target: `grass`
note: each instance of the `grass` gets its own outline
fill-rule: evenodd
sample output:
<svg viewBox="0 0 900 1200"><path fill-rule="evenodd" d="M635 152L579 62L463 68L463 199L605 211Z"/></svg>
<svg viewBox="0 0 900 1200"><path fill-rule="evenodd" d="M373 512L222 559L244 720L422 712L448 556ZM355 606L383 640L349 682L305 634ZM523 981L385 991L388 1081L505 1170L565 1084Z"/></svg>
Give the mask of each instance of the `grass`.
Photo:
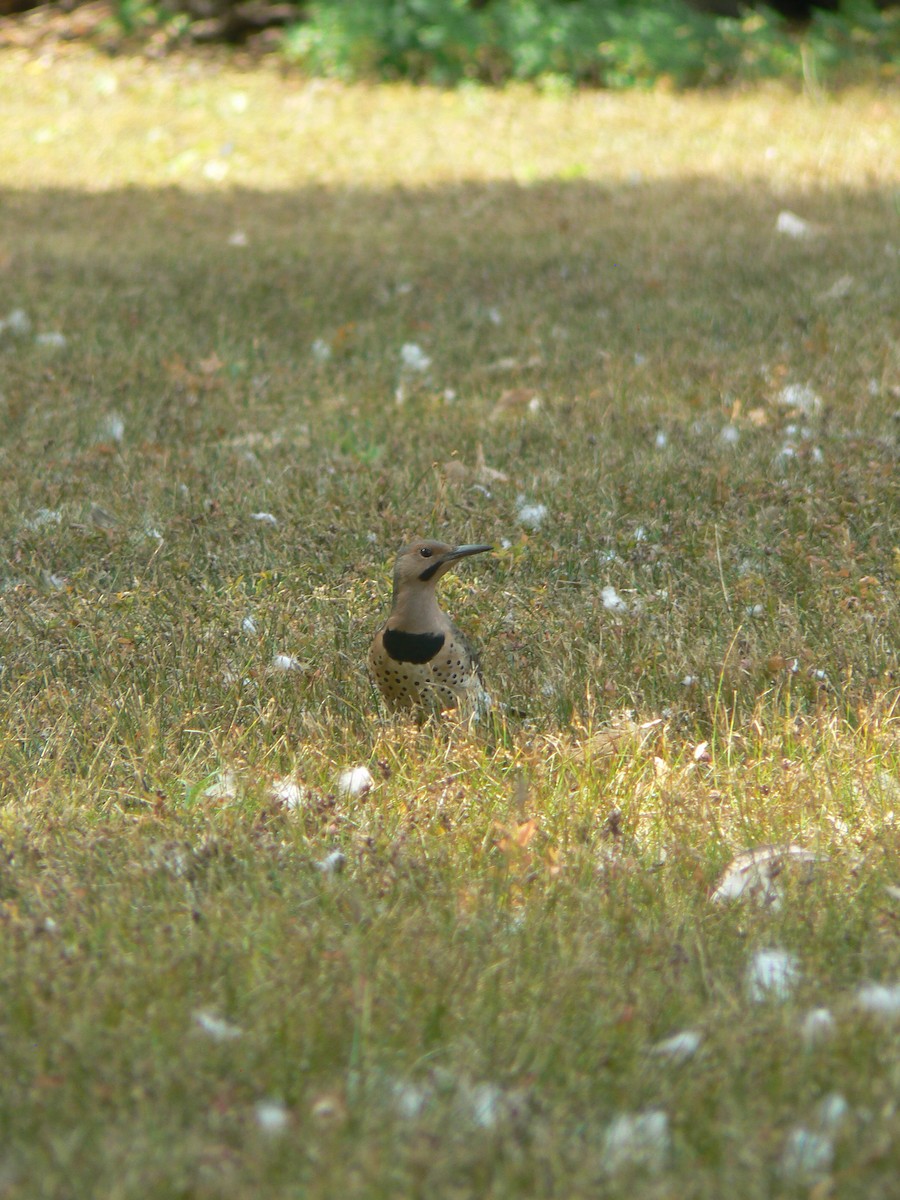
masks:
<svg viewBox="0 0 900 1200"><path fill-rule="evenodd" d="M213 60L130 61L64 48L0 56L1 313L24 309L32 332L0 334L3 393L0 960L3 984L2 1197L511 1196L763 1197L886 1194L897 1172L897 1025L860 1010L859 986L898 981L898 852L897 265L896 96L863 91L815 100L780 91L674 97L337 87ZM482 645L491 690L529 715L485 731L395 725L380 715L361 663L388 594L392 551L416 532L503 547L446 581L447 606ZM822 855L810 873L785 871L781 906L711 904L709 894L738 850L792 840ZM800 978L786 1000L748 1001L747 964L765 947L795 954ZM608 1141L617 1116L665 1112L669 1145L628 1166ZM819 1105L838 1092L849 1108L826 1132L832 1155L794 1173L785 1164L793 1129L818 1130ZM703 1034L698 1054L681 1064L652 1053L655 1042L688 1028ZM833 1012L833 1036L807 1049L801 1023L816 1006ZM366 762L376 782L367 796L342 794L339 772ZM285 776L303 785L303 804L289 812L269 792ZM399 349L413 341L433 360L427 373L402 372ZM519 525L519 495L548 508L539 530ZM814 226L801 240L775 232L784 209ZM474 487L478 452L508 479ZM628 611L604 606L604 586L615 587ZM273 655L294 655L299 669L275 672ZM320 869L337 848L343 872Z"/></svg>

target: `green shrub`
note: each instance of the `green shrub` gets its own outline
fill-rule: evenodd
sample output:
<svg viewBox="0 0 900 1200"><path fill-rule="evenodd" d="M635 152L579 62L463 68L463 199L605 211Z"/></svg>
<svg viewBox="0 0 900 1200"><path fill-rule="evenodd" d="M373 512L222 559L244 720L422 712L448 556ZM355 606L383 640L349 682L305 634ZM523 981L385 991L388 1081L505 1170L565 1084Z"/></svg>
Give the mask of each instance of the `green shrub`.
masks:
<svg viewBox="0 0 900 1200"><path fill-rule="evenodd" d="M842 71L856 61L869 61L895 77L900 59L900 8L879 10L866 0L845 0L839 12L817 12L808 30L806 43L817 67L826 73Z"/></svg>
<svg viewBox="0 0 900 1200"><path fill-rule="evenodd" d="M863 66L893 73L900 54L900 15L897 10L878 11L865 0L851 0L837 13L817 12L804 33L792 31L783 17L765 7L737 19L699 12L682 0L659 0L641 5L622 0L495 0L478 8L463 0L320 0L309 8L308 21L286 32L285 54L310 72L343 78L406 78L446 85L469 79L490 82L552 79L617 88L654 85L664 80L681 87L771 76L839 78Z"/></svg>

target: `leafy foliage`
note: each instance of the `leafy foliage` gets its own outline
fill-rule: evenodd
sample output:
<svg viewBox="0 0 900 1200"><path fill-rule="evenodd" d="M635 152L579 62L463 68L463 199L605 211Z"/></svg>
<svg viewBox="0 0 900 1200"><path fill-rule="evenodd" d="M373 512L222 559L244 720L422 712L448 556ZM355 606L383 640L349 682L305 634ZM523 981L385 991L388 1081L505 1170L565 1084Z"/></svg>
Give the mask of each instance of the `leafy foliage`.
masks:
<svg viewBox="0 0 900 1200"><path fill-rule="evenodd" d="M900 49L900 23L896 11L878 11L865 0L851 0L835 13L817 12L802 36L792 31L783 17L767 8L736 18L700 12L681 0L636 5L623 0L592 3L588 0L501 0L475 9L465 0L320 0L310 8L310 20L286 33L286 54L312 72L342 78L407 78L447 85L469 80L496 83L511 79L630 88L667 82L679 87L776 76L840 76L857 70L861 60L891 73Z"/></svg>

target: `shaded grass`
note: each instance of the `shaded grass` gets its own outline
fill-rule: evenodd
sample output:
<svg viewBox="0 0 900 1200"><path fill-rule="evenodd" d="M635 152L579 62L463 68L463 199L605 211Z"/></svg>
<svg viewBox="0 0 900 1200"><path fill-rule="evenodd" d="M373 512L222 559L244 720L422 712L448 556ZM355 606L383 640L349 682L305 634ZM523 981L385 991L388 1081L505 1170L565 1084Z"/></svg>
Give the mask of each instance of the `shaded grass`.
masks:
<svg viewBox="0 0 900 1200"><path fill-rule="evenodd" d="M884 149L896 102L859 95L823 109L777 95L623 102L304 88L271 75L201 74L183 94L171 63L95 91L96 61L76 54L46 71L0 74L19 119L3 147L2 312L23 307L39 330L66 334L61 352L3 333L2 610L2 951L7 1195L647 1195L794 1195L778 1168L787 1132L835 1090L851 1107L835 1141L834 1188L870 1196L895 1176L896 1028L863 1017L852 1000L860 982L897 979L897 844L897 402L896 181ZM392 550L419 531L509 546L445 582L447 605L483 646L491 690L529 715L486 732L396 726L381 720L360 664L387 595ZM712 906L706 897L737 848L793 839L828 856L773 909ZM606 1177L603 1135L616 1114L654 1108L669 1114L673 1148L661 1176ZM802 977L786 1004L748 1004L744 976L752 952L775 945L797 954ZM234 123L233 90L246 91L250 126L228 187L197 186L199 166ZM653 1042L689 1026L705 1035L696 1059L668 1066L650 1053ZM799 1039L802 1014L820 1004L835 1011L835 1036L811 1053ZM478 449L509 481L460 485L447 460L475 465ZM366 760L377 782L366 798L340 794L338 771ZM253 1106L268 1097L288 1106L289 1133L266 1137ZM624 707L659 724L610 745L605 726ZM773 232L784 207L816 224L817 236L794 242ZM198 1009L233 1021L243 1035L215 1043L194 1022ZM300 810L288 814L268 792L286 774L306 788ZM400 371L400 346L414 340L433 358L424 377ZM518 524L520 494L549 508L539 531ZM780 401L785 386L809 386L822 401L806 410ZM66 131L39 156L25 150L44 126ZM337 877L315 867L335 847L347 858ZM147 96L167 134L146 141ZM628 601L627 613L603 606L606 584ZM299 670L273 672L276 653L295 655Z"/></svg>

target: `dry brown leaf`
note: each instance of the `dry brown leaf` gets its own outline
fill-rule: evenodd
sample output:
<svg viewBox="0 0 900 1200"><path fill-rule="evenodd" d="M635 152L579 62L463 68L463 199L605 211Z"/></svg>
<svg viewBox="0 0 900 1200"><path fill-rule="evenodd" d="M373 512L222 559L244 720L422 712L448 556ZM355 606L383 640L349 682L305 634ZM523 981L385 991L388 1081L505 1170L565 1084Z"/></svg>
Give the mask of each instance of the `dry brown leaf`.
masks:
<svg viewBox="0 0 900 1200"><path fill-rule="evenodd" d="M116 518L101 506L93 502L90 507L89 516L90 520L93 525L108 532L115 530L117 526L117 522Z"/></svg>
<svg viewBox="0 0 900 1200"><path fill-rule="evenodd" d="M180 356L175 356L163 363L165 372L172 383L186 392L194 392L213 389L219 383L215 371L204 373L200 363L198 370L191 370ZM210 359L204 360L209 363Z"/></svg>
<svg viewBox="0 0 900 1200"><path fill-rule="evenodd" d="M224 364L217 354L214 351L211 355L204 359L198 360L198 367L201 373L206 376L213 375L221 370Z"/></svg>
<svg viewBox="0 0 900 1200"><path fill-rule="evenodd" d="M664 779L671 771L671 767L664 759L659 756L654 756L653 763L655 775L658 780Z"/></svg>
<svg viewBox="0 0 900 1200"><path fill-rule="evenodd" d="M476 460L474 470L476 481L485 485L508 482L508 476L503 472L486 465L483 445L479 442L476 452Z"/></svg>
<svg viewBox="0 0 900 1200"><path fill-rule="evenodd" d="M538 822L534 817L523 822L508 827L499 822L494 822L494 827L501 835L496 843L498 849L506 855L510 855L518 851L526 849L538 829Z"/></svg>
<svg viewBox="0 0 900 1200"><path fill-rule="evenodd" d="M350 322L342 325L338 328L331 340L333 350L338 351L346 348L355 336L357 327L355 322Z"/></svg>
<svg viewBox="0 0 900 1200"><path fill-rule="evenodd" d="M446 462L441 466L441 470L447 482L452 486L463 486L469 481L470 473L470 469L458 459L454 459Z"/></svg>
<svg viewBox="0 0 900 1200"><path fill-rule="evenodd" d="M508 476L503 472L488 466L485 460L483 447L480 443L477 448L475 465L471 468L458 459L452 459L442 464L441 470L447 483L453 486L460 487L474 483L484 486L508 482Z"/></svg>
<svg viewBox="0 0 900 1200"><path fill-rule="evenodd" d="M342 1096L337 1092L332 1091L322 1093L313 1100L310 1110L312 1117L321 1124L342 1124L347 1118L346 1106Z"/></svg>
<svg viewBox="0 0 900 1200"><path fill-rule="evenodd" d="M629 714L618 714L608 725L596 730L575 749L575 754L579 759L595 761L613 757L631 748L636 752L649 741L654 730L659 729L663 724L662 717L639 723L635 722Z"/></svg>
<svg viewBox="0 0 900 1200"><path fill-rule="evenodd" d="M595 760L612 757L619 753L630 736L632 731L626 728L618 728L613 727L597 731L585 747L586 755Z"/></svg>
<svg viewBox="0 0 900 1200"><path fill-rule="evenodd" d="M544 858L544 863L548 871L550 878L557 878L562 871L562 864L560 852L557 848L551 848L546 851Z"/></svg>
<svg viewBox="0 0 900 1200"><path fill-rule="evenodd" d="M533 369L543 366L543 360L540 355L533 355L524 361L511 357L505 357L486 365L481 368L482 372L489 374L502 373L523 370Z"/></svg>
<svg viewBox="0 0 900 1200"><path fill-rule="evenodd" d="M526 411L533 401L539 401L539 394L535 389L524 387L505 390L491 411L490 420L496 420L505 416L521 414Z"/></svg>
<svg viewBox="0 0 900 1200"><path fill-rule="evenodd" d="M515 841L516 845L520 848L525 848L532 839L537 830L538 826L536 819L532 818L519 825L516 830Z"/></svg>

